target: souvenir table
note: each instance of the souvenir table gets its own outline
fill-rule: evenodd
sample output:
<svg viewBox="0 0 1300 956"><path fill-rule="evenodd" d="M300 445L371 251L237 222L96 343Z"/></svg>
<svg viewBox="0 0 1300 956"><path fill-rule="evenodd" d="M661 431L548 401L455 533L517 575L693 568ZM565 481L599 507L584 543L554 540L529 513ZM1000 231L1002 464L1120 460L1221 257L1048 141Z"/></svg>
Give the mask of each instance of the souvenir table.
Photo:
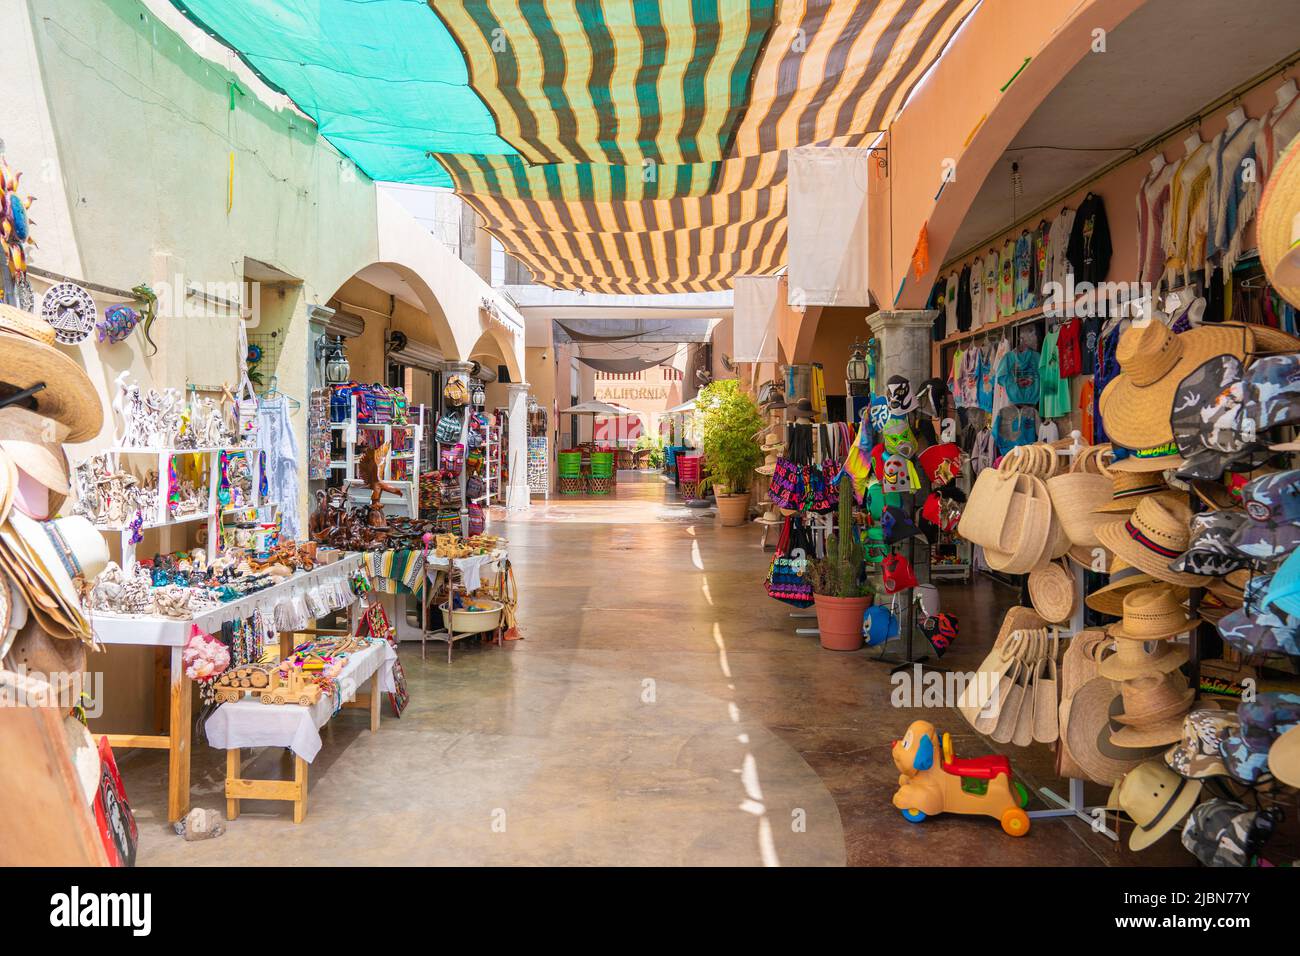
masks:
<svg viewBox="0 0 1300 956"><path fill-rule="evenodd" d="M421 641L422 660L426 653L425 642L430 639L444 641L448 644L448 664L451 660L454 642L479 632L457 633L444 627L431 626L429 619L430 613L441 617L441 609L430 608L427 602L432 594L436 594L436 579L439 574L448 574L448 604L452 603L457 592L467 596L482 587L485 578L495 579L496 575L504 569L508 557L505 549L497 548L490 552L461 558L440 557L433 554L426 555L425 572L429 586L425 592L425 601L422 605L426 612L422 618L422 627L418 636ZM497 627L497 643L501 643L501 628Z"/></svg>
<svg viewBox="0 0 1300 956"><path fill-rule="evenodd" d="M251 614L254 609L270 610L300 587L318 584L341 577L347 580L361 568L360 555L347 555L338 561L289 578L278 584L199 614L192 619L174 619L155 616L124 616L96 613L89 618L96 643L107 645L132 645L169 649L170 672L169 731L166 735L122 734L105 734L114 748L160 749L169 751L168 780L168 821L176 822L186 815L190 802L191 729L193 721L191 709L192 683L185 675L181 654L194 626L208 633L218 632L224 622Z"/></svg>
<svg viewBox="0 0 1300 956"><path fill-rule="evenodd" d="M422 659L426 651L425 642L430 639L442 640L446 637L434 637L440 628L431 626L429 620L422 613L414 624L407 616L405 594L420 594L414 600L428 600L430 594L421 587L426 579L432 585L438 574L454 570L462 583L461 590L471 592L480 588L485 577L490 579L499 568L499 562L508 554L503 548L489 553L461 558L439 557L426 550L421 564L422 572L421 586L418 590L413 583L400 589L398 593L391 593L376 580L376 598L384 608L395 629L398 641L421 641Z"/></svg>
<svg viewBox="0 0 1300 956"><path fill-rule="evenodd" d="M239 816L241 799L284 800L294 803L293 822L298 823L305 819L308 783L307 767L323 747L319 730L343 707L356 700L357 688L369 681L368 701L371 733L378 731L381 695L396 691L392 665L397 658L396 650L384 639L375 639L363 649L352 653L336 680L337 692L323 695L313 704L306 706L296 704L264 705L259 698L251 697L220 705L206 722L205 732L211 746L228 751L226 780L227 816L232 821ZM240 777L241 749L257 747L282 747L294 751L294 777L292 781L252 779Z"/></svg>

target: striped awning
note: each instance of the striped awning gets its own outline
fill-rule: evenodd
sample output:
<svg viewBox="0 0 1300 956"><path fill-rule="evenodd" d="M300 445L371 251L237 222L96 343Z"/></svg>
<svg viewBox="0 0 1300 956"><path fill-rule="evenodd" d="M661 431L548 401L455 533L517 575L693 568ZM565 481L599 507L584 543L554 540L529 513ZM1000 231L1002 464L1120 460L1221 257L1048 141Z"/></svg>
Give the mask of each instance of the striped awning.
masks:
<svg viewBox="0 0 1300 956"><path fill-rule="evenodd" d="M320 131L375 179L454 187L483 218L488 229L547 286L610 293L666 293L727 289L736 274L770 274L785 264L785 150L796 145L867 145L885 127L978 0L457 0L172 0L187 16L231 47L273 87L282 91L319 124Z"/></svg>

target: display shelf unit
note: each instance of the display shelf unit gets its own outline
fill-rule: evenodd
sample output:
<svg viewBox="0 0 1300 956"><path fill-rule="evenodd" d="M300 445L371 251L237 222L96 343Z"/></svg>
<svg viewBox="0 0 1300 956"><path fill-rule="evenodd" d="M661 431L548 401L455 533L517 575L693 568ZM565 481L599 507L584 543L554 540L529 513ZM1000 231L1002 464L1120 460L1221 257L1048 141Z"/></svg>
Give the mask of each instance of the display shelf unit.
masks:
<svg viewBox="0 0 1300 956"><path fill-rule="evenodd" d="M494 424L488 426L484 447L484 469L483 476L485 488L485 493L472 500L485 507L490 506L494 500L500 501L501 495L501 476L502 444L500 428Z"/></svg>
<svg viewBox="0 0 1300 956"><path fill-rule="evenodd" d="M206 553L209 561L215 558L222 510L219 506L217 497L220 480L220 464L222 452L243 453L248 456L251 484L251 507L260 504L260 456L255 446L209 446L194 448L112 447L104 451L111 469L118 472L123 457L149 457L154 459L158 480L157 503L152 515L145 517L140 530L158 530L160 534L159 549L165 553L173 550L172 529L201 521L207 525ZM176 516L171 515L165 489L170 462L173 458L187 455L200 455L207 458L208 489L208 505L203 511ZM137 564L136 545L130 542L131 529L129 525L122 527L111 525L96 525L101 532L121 535L121 567L129 569Z"/></svg>
<svg viewBox="0 0 1300 956"><path fill-rule="evenodd" d="M384 468L383 480L403 489L398 497L386 494L381 497L381 502L386 508L391 506L402 507L411 518L419 518L419 487L421 452L425 422L425 406L419 405L408 409L407 421L400 423L374 423L358 421L357 400L354 393L349 400L349 416L344 422L330 422L331 433L341 433L344 457L330 460L330 470L342 473L342 483L349 488L349 496L355 499L364 492L357 470L360 458L359 440L364 433L382 433L384 443L391 445L394 433L410 432L411 443L409 448L389 455ZM392 474L394 461L409 462L406 478L393 480Z"/></svg>

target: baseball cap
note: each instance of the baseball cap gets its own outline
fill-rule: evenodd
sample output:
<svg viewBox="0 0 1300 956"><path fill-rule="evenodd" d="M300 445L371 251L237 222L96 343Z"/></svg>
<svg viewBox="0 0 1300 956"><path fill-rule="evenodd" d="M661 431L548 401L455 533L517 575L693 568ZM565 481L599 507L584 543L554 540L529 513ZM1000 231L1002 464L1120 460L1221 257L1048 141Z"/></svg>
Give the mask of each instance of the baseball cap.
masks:
<svg viewBox="0 0 1300 956"><path fill-rule="evenodd" d="M1231 541L1233 547L1246 556L1265 561L1276 560L1300 546L1300 470L1293 469L1269 474L1247 483L1241 491L1247 515L1252 519L1234 534Z"/></svg>

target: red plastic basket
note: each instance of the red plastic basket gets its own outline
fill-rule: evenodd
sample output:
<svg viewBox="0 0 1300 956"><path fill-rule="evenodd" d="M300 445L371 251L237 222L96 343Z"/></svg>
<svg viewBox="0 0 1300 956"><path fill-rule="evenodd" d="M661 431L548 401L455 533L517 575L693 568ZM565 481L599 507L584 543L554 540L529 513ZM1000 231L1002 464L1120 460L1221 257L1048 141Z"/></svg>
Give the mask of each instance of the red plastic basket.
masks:
<svg viewBox="0 0 1300 956"><path fill-rule="evenodd" d="M691 456L678 455L677 460L677 467L678 479L683 482L695 482L699 480L701 468L701 456L697 455Z"/></svg>

